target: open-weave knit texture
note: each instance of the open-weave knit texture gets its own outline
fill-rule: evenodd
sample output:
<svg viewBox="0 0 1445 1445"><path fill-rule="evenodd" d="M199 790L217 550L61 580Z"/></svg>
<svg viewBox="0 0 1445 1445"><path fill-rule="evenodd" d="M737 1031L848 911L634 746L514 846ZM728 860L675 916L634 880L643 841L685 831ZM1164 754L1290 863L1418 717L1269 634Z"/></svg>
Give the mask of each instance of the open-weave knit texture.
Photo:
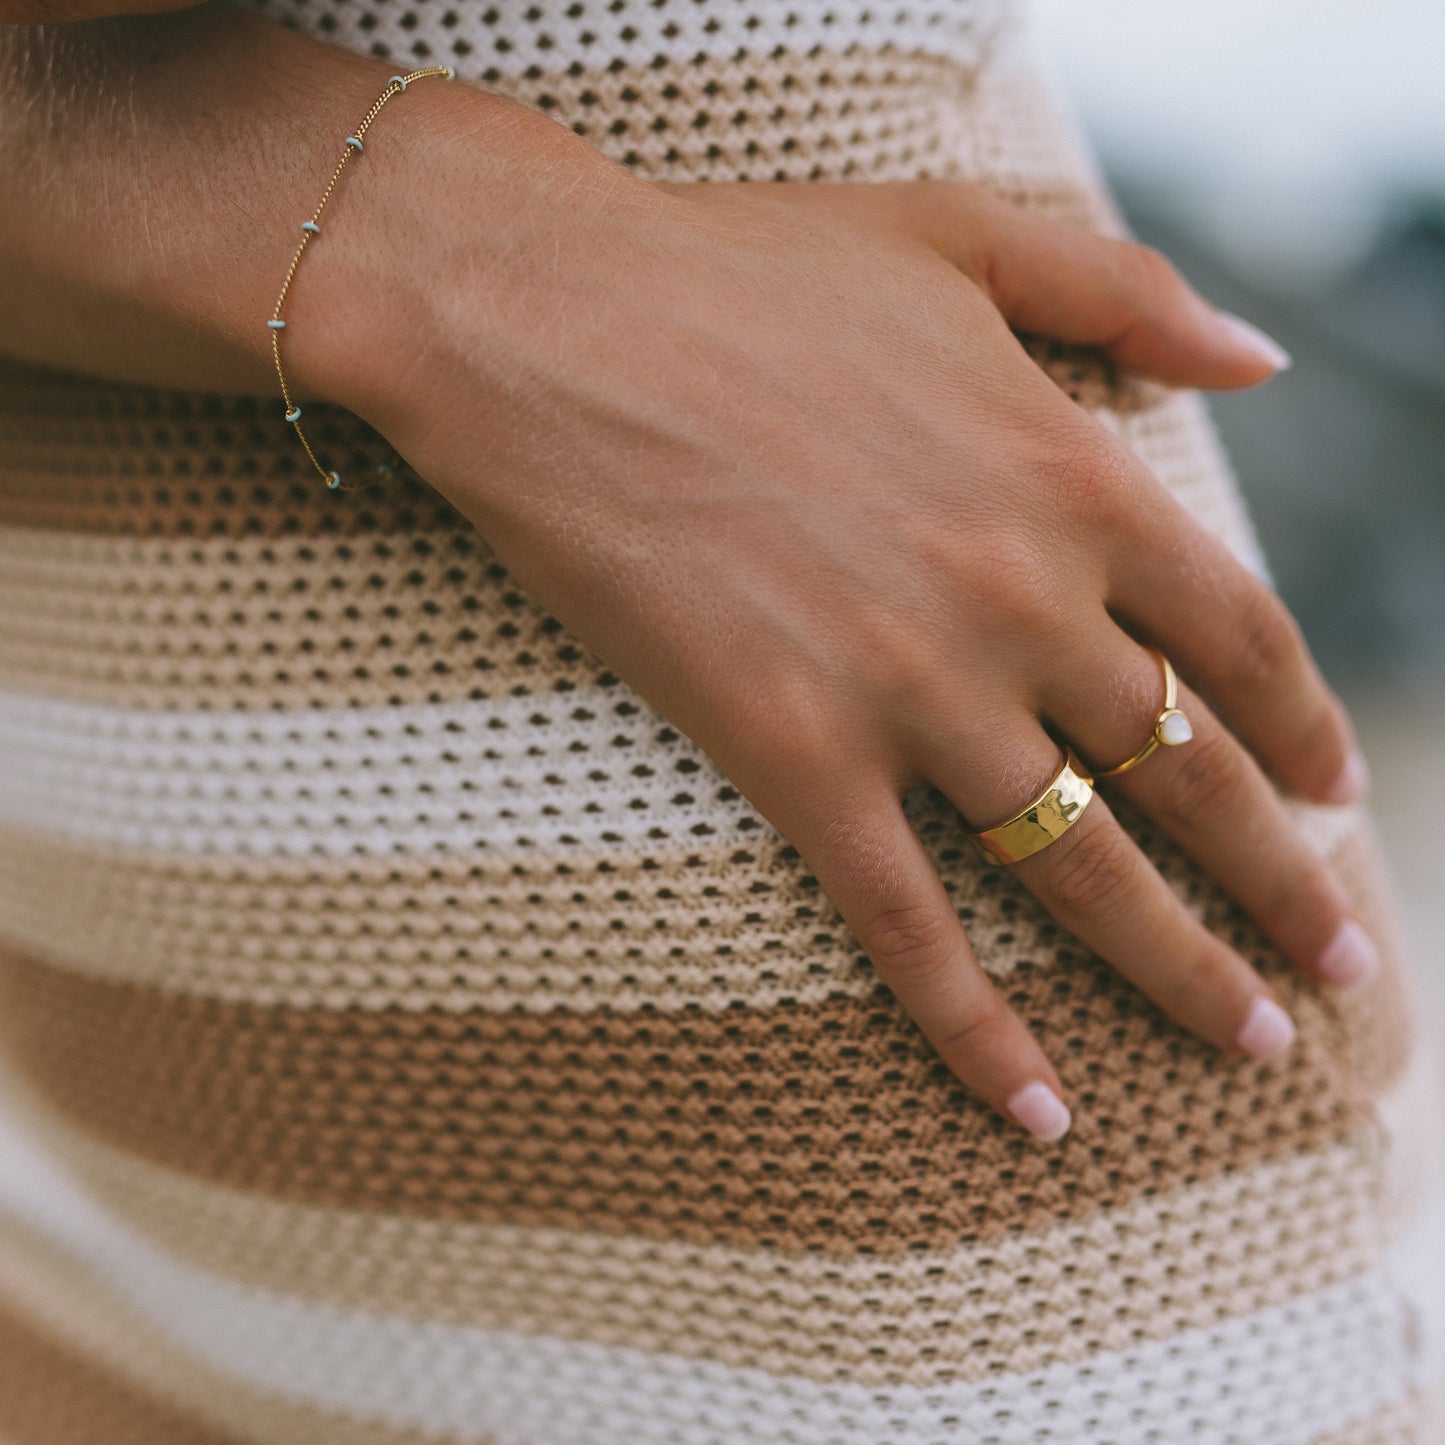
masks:
<svg viewBox="0 0 1445 1445"><path fill-rule="evenodd" d="M1076 1122L1062 1144L1041 1147L958 1087L893 1000L798 856L712 762L517 587L481 537L413 473L340 497L318 485L273 403L113 385L5 363L0 366L0 1442L9 1445L1135 1445L1416 1445L1432 1438L1444 1259L1430 1116L1434 1085L1366 814L1357 808L1295 808L1341 871L1386 960L1378 978L1345 995L1307 984L1159 829L1120 806L1122 820L1189 908L1256 963L1298 1021L1296 1045L1267 1064L1224 1055L1187 1033L1060 929L1005 871L979 865L947 800L922 788L906 804L986 967L1056 1061ZM1074 223L1118 231L1119 218L1053 95L1011 43L1008 12L978 0L258 0L260 8L327 40L410 64L441 63L544 109L644 176L668 179L961 177ZM1200 400L1116 374L1095 356L1030 342L1047 374L1128 441L1191 512L1256 567L1259 552ZM313 438L348 472L386 455L371 431L340 410L314 407Z"/></svg>

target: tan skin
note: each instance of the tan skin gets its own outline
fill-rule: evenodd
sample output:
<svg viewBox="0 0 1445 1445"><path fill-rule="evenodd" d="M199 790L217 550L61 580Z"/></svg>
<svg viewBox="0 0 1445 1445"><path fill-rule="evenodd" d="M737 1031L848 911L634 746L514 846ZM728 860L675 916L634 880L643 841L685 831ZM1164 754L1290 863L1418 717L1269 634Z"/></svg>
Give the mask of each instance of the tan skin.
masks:
<svg viewBox="0 0 1445 1445"><path fill-rule="evenodd" d="M1196 740L1103 787L1077 827L1014 870L1057 919L1193 1032L1229 1049L1265 983L1185 909L1113 816L1107 798L1122 796L1158 822L1230 892L1297 966L1320 981L1349 904L1339 881L1296 832L1279 793L1350 802L1364 787L1349 724L1278 599L1184 511L1134 455L1056 388L1019 346L1016 329L1098 346L1124 366L1172 384L1228 389L1262 382L1274 367L1151 251L1042 220L962 183L662 185L639 180L548 117L475 88L429 80L386 109L293 290L286 352L301 392L342 403L376 426L482 533L523 587L654 706L701 745L802 856L899 999L960 1079L1001 1112L1030 1080L1062 1093L1048 1057L984 972L900 801L909 788L934 783L976 828L1012 815L1051 777L1062 737L1098 768L1134 753L1160 707L1155 643L1177 663ZM0 336L17 356L131 380L275 394L264 327L296 235L334 164L338 143L395 67L307 40L263 19L209 6L187 13L12 32L0 45ZM32 21L45 6L0 0L0 17Z"/></svg>

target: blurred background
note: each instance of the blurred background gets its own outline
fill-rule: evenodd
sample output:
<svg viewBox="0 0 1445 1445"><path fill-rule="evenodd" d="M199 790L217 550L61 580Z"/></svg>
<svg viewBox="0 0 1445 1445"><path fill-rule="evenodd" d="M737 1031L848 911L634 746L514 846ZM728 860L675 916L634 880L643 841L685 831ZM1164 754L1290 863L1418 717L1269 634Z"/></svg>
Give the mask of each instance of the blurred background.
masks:
<svg viewBox="0 0 1445 1445"><path fill-rule="evenodd" d="M1252 320L1281 341L1296 359L1293 368L1254 393L1210 398L1281 591L1357 720L1374 777L1375 808L1416 957L1445 1038L1445 575L1445 4L1440 0L1213 0L1208 4L1141 4L1136 0L1034 0L1034 29L1139 238L1162 248L1209 299Z"/></svg>

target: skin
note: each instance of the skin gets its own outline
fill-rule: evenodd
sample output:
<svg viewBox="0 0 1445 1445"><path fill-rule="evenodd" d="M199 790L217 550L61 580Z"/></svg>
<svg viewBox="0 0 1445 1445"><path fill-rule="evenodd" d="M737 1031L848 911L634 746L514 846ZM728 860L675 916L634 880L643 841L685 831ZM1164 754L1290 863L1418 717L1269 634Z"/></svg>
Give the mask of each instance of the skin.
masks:
<svg viewBox="0 0 1445 1445"><path fill-rule="evenodd" d="M1228 1050L1265 985L1247 962L1193 919L1112 815L1109 796L1125 797L1179 840L1311 977L1350 911L1344 890L1285 815L1280 791L1343 803L1363 785L1351 728L1281 602L1194 521L1130 451L1051 383L1020 347L1017 330L1098 346L1124 366L1172 384L1223 389L1258 384L1275 368L1152 251L1037 218L964 183L663 185L641 181L543 114L473 88L429 80L387 107L288 302L287 367L302 394L341 402L371 423L476 526L529 593L710 756L802 856L901 1002L959 1078L1000 1111L1031 1080L1063 1093L1045 1052L986 976L900 801L914 786L937 785L976 829L1009 817L1056 771L1061 738L1097 769L1132 756L1150 731L1163 691L1151 643L1175 660L1196 740L1106 785L1065 838L1014 869L1055 917L1190 1030ZM208 7L190 13L11 32L0 45L0 336L17 356L125 379L275 395L264 322L290 254L349 129L394 67L309 41L263 19Z"/></svg>

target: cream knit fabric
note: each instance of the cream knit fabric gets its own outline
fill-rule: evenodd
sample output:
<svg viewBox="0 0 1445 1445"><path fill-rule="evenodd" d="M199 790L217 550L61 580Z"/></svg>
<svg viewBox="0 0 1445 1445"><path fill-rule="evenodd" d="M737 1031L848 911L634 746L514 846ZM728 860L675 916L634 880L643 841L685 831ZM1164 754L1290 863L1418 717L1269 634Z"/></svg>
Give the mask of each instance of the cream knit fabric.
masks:
<svg viewBox="0 0 1445 1445"><path fill-rule="evenodd" d="M979 867L946 800L922 789L907 804L983 960L1057 1062L1076 1118L1065 1142L1039 1147L958 1088L884 989L813 877L719 769L520 591L474 531L416 476L340 497L319 486L271 403L103 384L9 364L0 369L0 1441L7 1445L645 1445L1401 1445L1429 1440L1441 1336L1442 1219L1429 1110L1436 1096L1366 817L1358 809L1298 809L1339 865L1387 959L1382 976L1350 994L1326 994L1295 975L1177 848L1125 809L1124 821L1192 910L1256 961L1298 1020L1297 1044L1269 1064L1223 1056L1186 1033L1057 928L1005 871ZM972 0L261 0L261 8L335 43L413 64L440 63L546 110L646 177L961 177L1085 226L1120 226L1086 153L1012 35L1010 11ZM1198 399L1117 376L1090 355L1034 346L1049 374L1126 439L1195 515L1260 566L1239 497ZM317 445L354 468L382 454L377 438L344 412L315 407Z"/></svg>

